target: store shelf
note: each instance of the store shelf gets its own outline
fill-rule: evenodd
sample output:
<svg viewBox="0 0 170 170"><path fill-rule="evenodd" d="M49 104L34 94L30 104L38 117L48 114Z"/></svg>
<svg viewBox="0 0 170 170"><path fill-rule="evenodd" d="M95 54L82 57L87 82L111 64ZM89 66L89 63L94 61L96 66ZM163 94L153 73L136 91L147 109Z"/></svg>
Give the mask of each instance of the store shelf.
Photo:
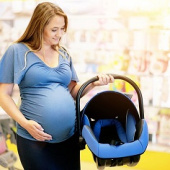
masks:
<svg viewBox="0 0 170 170"><path fill-rule="evenodd" d="M148 145L147 150L150 151L163 152L170 153L170 145L164 145L158 144L154 144L150 142Z"/></svg>
<svg viewBox="0 0 170 170"><path fill-rule="evenodd" d="M4 111L0 106L0 120L9 119L10 118Z"/></svg>

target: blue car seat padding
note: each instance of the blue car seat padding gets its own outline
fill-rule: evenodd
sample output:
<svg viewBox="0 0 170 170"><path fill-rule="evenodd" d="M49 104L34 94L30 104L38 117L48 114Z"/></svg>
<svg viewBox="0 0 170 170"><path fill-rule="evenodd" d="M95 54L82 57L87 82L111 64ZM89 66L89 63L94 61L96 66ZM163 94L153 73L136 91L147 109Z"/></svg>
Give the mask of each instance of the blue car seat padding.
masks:
<svg viewBox="0 0 170 170"><path fill-rule="evenodd" d="M128 112L127 117L126 126L126 130L124 129L122 125L118 120L114 119L101 119L96 122L94 126L93 131L97 139L100 143L103 143L104 140L106 144L107 142L114 145L119 145L125 143L134 141L135 134L136 130L136 122L132 115Z"/></svg>
<svg viewBox="0 0 170 170"><path fill-rule="evenodd" d="M107 143L99 143L98 139L97 138L92 129L88 125L84 125L82 132L82 135L86 142L89 148L97 157L102 158L115 158L126 157L141 154L144 152L147 146L148 142L147 136L148 136L147 124L146 123L144 119L143 121L143 127L141 135L139 139L132 142L129 142L119 145L118 146Z"/></svg>
<svg viewBox="0 0 170 170"><path fill-rule="evenodd" d="M120 122L114 119L99 119L95 124L93 130L93 132L97 139L99 143L105 143L117 145L121 144L121 142L123 143L127 142L127 138L125 132L125 131Z"/></svg>
<svg viewBox="0 0 170 170"><path fill-rule="evenodd" d="M127 142L130 142L134 141L135 137L136 129L136 121L131 113L130 114L128 110L126 118L126 132Z"/></svg>

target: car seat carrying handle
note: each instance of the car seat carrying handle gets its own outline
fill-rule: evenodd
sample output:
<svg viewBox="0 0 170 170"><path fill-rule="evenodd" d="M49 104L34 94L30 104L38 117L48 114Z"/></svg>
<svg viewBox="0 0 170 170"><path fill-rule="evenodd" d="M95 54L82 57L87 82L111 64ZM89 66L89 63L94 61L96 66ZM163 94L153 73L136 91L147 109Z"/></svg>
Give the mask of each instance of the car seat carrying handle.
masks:
<svg viewBox="0 0 170 170"><path fill-rule="evenodd" d="M96 77L94 77L90 79L84 83L83 83L78 92L76 98L76 108L77 124L77 130L79 134L80 137L82 134L81 130L81 126L80 121L81 121L80 112L80 99L82 94L84 90L89 84L94 82L98 80L99 79L97 75ZM135 90L137 94L138 98L139 106L139 110L140 118L143 119L144 119L144 115L143 102L142 94L139 88L135 82L129 78L125 76L114 74L109 74L111 75L115 78L113 79L120 79L125 81L129 83Z"/></svg>

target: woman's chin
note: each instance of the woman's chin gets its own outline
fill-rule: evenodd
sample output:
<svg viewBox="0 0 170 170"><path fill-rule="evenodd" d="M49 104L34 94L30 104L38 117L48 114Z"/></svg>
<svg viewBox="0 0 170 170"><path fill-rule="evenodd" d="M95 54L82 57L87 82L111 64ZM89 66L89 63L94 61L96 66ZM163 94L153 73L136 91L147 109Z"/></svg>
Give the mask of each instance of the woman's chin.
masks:
<svg viewBox="0 0 170 170"><path fill-rule="evenodd" d="M51 42L55 45L57 45L59 42L59 40L54 40Z"/></svg>

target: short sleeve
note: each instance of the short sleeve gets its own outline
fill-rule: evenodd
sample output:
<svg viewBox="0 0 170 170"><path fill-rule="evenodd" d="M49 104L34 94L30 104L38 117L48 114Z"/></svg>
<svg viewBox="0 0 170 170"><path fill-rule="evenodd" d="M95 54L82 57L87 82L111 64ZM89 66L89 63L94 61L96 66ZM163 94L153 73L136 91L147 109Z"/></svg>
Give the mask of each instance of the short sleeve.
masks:
<svg viewBox="0 0 170 170"><path fill-rule="evenodd" d="M70 56L70 66L72 73L72 80L73 80L77 82L79 81L76 71L73 65L72 58Z"/></svg>
<svg viewBox="0 0 170 170"><path fill-rule="evenodd" d="M0 82L3 83L10 83L19 84L22 76L22 69L24 66L24 59L22 59L19 56L17 52L17 50L15 50L15 45L11 45L6 51L2 57L2 59L0 61ZM22 57L24 58L24 56Z"/></svg>

